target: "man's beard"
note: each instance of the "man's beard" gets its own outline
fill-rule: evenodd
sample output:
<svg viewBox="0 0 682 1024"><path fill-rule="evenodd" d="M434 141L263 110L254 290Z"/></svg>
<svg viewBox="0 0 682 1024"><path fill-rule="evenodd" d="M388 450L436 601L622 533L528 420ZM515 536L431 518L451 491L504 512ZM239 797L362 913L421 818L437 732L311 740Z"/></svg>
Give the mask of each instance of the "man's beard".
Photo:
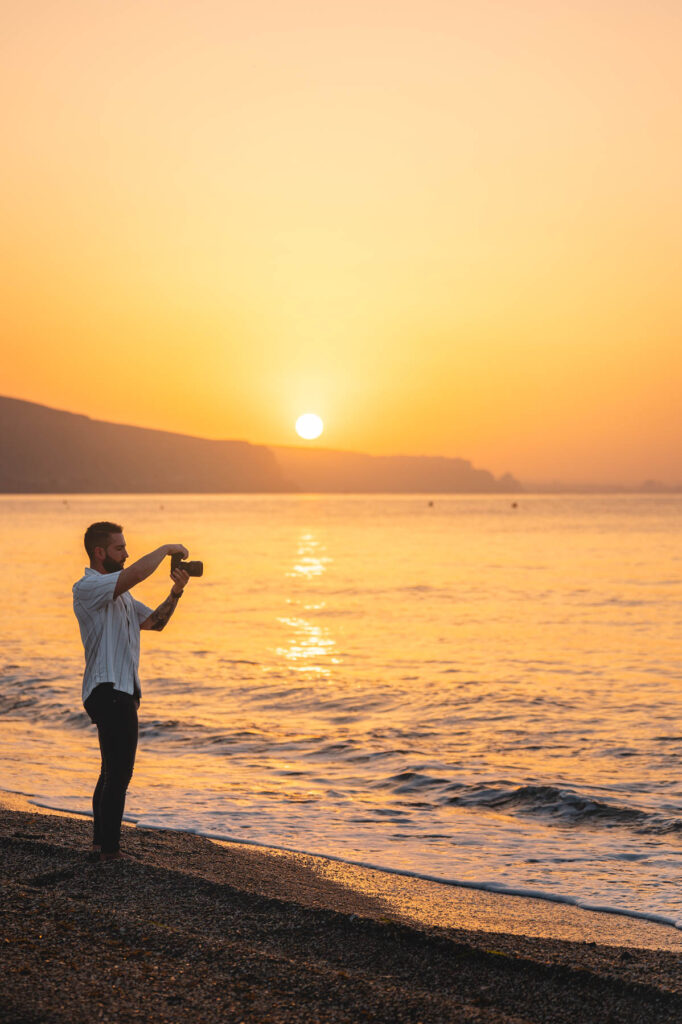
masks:
<svg viewBox="0 0 682 1024"><path fill-rule="evenodd" d="M106 573L112 573L117 572L123 569L125 559L120 563L108 556L106 556L101 564Z"/></svg>

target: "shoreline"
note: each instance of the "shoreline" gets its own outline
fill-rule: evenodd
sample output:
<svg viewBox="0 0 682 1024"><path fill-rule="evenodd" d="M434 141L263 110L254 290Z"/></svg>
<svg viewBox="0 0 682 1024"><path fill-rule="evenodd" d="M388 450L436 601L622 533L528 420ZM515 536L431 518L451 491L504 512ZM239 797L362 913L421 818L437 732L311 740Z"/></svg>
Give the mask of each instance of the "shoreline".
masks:
<svg viewBox="0 0 682 1024"><path fill-rule="evenodd" d="M526 898L462 889L452 904L437 890L455 888L392 875L308 856L271 852L175 832L126 828L124 839L125 859L103 865L87 863L91 820L82 816L46 811L0 793L3 970L8 981L0 995L0 1018L30 1024L77 1024L90 1020L181 1022L340 1022L375 1021L384 1024L453 1022L560 1024L600 1024L612 1018L622 1024L674 1024L682 1018L682 937L676 929ZM427 911L447 924L427 920ZM582 938L561 936L566 928ZM597 932L581 932L590 922Z"/></svg>
<svg viewBox="0 0 682 1024"><path fill-rule="evenodd" d="M641 948L682 950L682 931L675 921L664 916L584 904L568 897L451 880L349 860L339 857L252 842L228 839L220 836L172 829L143 828L142 831L194 836L228 848L281 859L291 865L301 864L323 878L332 879L357 892L372 893L392 907L398 918L412 924L454 928L463 917L471 928L544 938L555 938ZM26 795L0 790L0 807L90 821L89 815L47 806ZM123 821L125 828L139 828L135 823Z"/></svg>

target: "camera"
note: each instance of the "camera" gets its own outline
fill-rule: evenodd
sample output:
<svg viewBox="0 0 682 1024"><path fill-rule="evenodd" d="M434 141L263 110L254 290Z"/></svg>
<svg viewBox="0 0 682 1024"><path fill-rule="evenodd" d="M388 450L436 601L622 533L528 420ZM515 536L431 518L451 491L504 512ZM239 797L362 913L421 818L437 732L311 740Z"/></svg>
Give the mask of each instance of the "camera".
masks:
<svg viewBox="0 0 682 1024"><path fill-rule="evenodd" d="M203 562L199 561L182 561L182 555L179 553L171 555L171 573L176 569L181 569L187 573L190 577L201 577L203 574Z"/></svg>

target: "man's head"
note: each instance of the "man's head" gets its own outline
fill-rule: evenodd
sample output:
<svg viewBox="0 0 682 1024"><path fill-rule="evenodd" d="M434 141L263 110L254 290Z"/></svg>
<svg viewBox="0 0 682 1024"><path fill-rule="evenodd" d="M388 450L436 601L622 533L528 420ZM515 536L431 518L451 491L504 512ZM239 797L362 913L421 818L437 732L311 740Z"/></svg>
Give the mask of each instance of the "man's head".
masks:
<svg viewBox="0 0 682 1024"><path fill-rule="evenodd" d="M98 522L89 526L84 535L84 544L90 560L91 567L103 573L117 572L122 569L128 556L121 526L110 522Z"/></svg>

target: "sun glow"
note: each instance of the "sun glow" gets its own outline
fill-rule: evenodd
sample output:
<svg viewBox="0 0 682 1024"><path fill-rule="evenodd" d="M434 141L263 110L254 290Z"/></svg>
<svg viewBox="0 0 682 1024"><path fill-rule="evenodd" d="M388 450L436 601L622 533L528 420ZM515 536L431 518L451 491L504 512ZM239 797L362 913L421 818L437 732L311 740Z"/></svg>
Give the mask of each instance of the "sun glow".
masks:
<svg viewBox="0 0 682 1024"><path fill-rule="evenodd" d="M314 413L307 413L302 415L297 419L295 427L296 431L301 438L308 440L317 439L322 433L324 425L322 419Z"/></svg>

